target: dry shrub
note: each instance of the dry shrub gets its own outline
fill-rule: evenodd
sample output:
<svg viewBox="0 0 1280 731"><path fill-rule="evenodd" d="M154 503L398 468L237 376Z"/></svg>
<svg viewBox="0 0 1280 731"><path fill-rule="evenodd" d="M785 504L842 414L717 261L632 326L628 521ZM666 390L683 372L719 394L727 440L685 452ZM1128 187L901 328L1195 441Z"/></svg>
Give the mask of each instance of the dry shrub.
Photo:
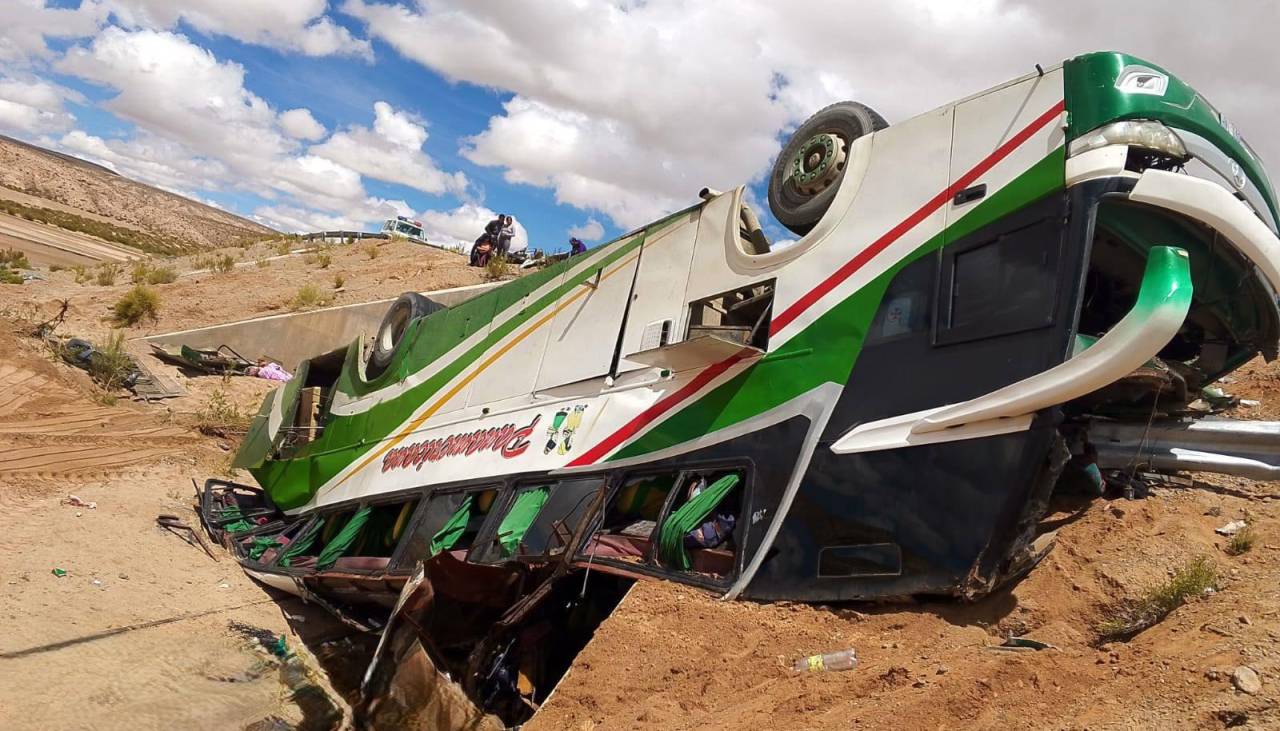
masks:
<svg viewBox="0 0 1280 731"><path fill-rule="evenodd" d="M1097 626L1100 642L1118 640L1126 641L1146 629L1158 623L1189 600L1216 586L1218 578L1217 568L1208 557L1201 556L1192 560L1177 571L1165 582L1149 588L1137 599L1124 602L1110 610L1107 617Z"/></svg>
<svg viewBox="0 0 1280 731"><path fill-rule="evenodd" d="M296 311L325 306L331 301L332 295L310 282L300 287L290 304L290 309Z"/></svg>
<svg viewBox="0 0 1280 731"><path fill-rule="evenodd" d="M126 326L131 326L145 319L154 322L158 319L160 300L158 293L145 285L138 284L123 295L113 306L113 320L117 325Z"/></svg>
<svg viewBox="0 0 1280 731"><path fill-rule="evenodd" d="M202 433L210 436L227 437L246 433L251 418L239 409L227 396L223 389L211 393L207 401L196 414L196 428Z"/></svg>
<svg viewBox="0 0 1280 731"><path fill-rule="evenodd" d="M115 264L105 263L97 266L95 277L96 284L100 286L111 286L115 284L121 268Z"/></svg>

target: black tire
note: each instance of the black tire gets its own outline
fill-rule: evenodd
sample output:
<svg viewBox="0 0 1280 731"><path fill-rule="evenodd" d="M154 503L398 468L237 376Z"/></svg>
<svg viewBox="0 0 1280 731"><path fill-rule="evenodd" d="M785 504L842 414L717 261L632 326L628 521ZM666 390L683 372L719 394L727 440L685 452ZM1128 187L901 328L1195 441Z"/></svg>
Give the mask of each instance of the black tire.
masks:
<svg viewBox="0 0 1280 731"><path fill-rule="evenodd" d="M848 145L859 137L887 127L887 122L871 108L857 102L843 101L829 106L815 113L795 131L776 159L770 178L768 193L769 206L775 218L793 232L802 236L812 229L830 207L844 174L843 160L836 167L833 180L818 192L803 192L797 185L791 172L797 163L797 157L819 134L829 134L843 143L843 150L835 151L842 157L848 150Z"/></svg>
<svg viewBox="0 0 1280 731"><path fill-rule="evenodd" d="M415 292L406 292L398 297L388 310L380 324L372 345L366 370L366 375L371 378L380 375L390 365L403 339L404 333L410 323L444 307Z"/></svg>

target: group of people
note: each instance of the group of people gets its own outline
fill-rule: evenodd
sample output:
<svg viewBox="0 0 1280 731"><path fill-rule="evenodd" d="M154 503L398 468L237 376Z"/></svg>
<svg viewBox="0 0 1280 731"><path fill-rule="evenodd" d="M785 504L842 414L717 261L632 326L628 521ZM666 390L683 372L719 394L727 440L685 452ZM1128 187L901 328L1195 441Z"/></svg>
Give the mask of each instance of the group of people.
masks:
<svg viewBox="0 0 1280 731"><path fill-rule="evenodd" d="M470 266L487 267L489 260L495 256L506 256L515 233L512 215L498 214L493 220L487 223L482 234L475 242L470 255Z"/></svg>
<svg viewBox="0 0 1280 731"><path fill-rule="evenodd" d="M506 257L515 234L513 216L506 214L498 214L495 218L486 224L483 233L475 241L470 254L470 266L485 267L494 256ZM579 239L573 236L569 241L570 248L569 256L575 256L586 252L588 247Z"/></svg>

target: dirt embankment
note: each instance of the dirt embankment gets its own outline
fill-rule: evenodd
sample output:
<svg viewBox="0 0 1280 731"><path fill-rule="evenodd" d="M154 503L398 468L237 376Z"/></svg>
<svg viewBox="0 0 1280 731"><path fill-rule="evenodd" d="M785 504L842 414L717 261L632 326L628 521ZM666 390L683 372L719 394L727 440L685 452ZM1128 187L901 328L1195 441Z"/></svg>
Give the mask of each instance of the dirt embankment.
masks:
<svg viewBox="0 0 1280 731"><path fill-rule="evenodd" d="M640 583L597 633L527 731L602 729L799 728L1004 729L1222 728L1245 719L1250 728L1280 728L1280 653L1275 649L1280 623L1280 487L1238 480L1212 481L1191 488L1161 489L1144 501L1116 500L1068 506L1045 519L1050 526L1062 524L1057 547L1025 580L978 603L924 602L903 605L835 607L721 602L673 584ZM1195 600L1129 642L1096 646L1096 626L1119 600L1165 580L1178 567L1198 556L1209 556L1223 575L1219 592ZM857 650L860 666L844 673L801 675L790 668L797 658L851 647ZM1240 557L1226 556L1214 528L1244 515L1257 526L1257 547ZM1026 635L1058 647L1040 652L992 651L1008 634ZM1237 666L1249 666L1263 677L1262 691L1252 696L1234 689L1229 676Z"/></svg>
<svg viewBox="0 0 1280 731"><path fill-rule="evenodd" d="M267 227L211 206L125 178L105 169L70 156L59 154L0 135L0 197L18 199L9 192L16 191L66 207L78 213L199 248L209 248L276 233ZM50 204L23 198L23 204L48 206Z"/></svg>
<svg viewBox="0 0 1280 731"><path fill-rule="evenodd" d="M430 291L485 282L484 270L468 267L466 257L407 242L373 240L357 244L326 245L315 253L286 255L289 245L263 243L244 249L234 247L152 264L173 269L179 276L171 283L150 285L160 297L158 320L146 320L126 329L129 338L323 306L359 303L395 297L406 291ZM64 298L70 301L67 323L58 332L94 339L103 338L114 326L110 319L113 304L132 287L130 268L120 267L112 285L98 285L95 276L99 269L89 269L83 283L76 284L77 273L69 270L48 273L45 281L10 286L0 292L0 305L36 318L55 314ZM223 272L207 269L224 256L231 256L232 270ZM300 290L309 285L319 299L305 304L298 301ZM295 250L303 245L293 242Z"/></svg>

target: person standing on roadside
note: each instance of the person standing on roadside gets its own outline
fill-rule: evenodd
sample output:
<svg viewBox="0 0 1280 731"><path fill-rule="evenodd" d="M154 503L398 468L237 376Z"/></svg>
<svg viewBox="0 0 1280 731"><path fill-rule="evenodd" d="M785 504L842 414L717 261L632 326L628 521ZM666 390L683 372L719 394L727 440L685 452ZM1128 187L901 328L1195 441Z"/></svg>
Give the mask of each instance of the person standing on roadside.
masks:
<svg viewBox="0 0 1280 731"><path fill-rule="evenodd" d="M511 241L514 236L513 216L503 214L500 216L502 223L497 235L497 239L496 254L505 258L508 253Z"/></svg>

